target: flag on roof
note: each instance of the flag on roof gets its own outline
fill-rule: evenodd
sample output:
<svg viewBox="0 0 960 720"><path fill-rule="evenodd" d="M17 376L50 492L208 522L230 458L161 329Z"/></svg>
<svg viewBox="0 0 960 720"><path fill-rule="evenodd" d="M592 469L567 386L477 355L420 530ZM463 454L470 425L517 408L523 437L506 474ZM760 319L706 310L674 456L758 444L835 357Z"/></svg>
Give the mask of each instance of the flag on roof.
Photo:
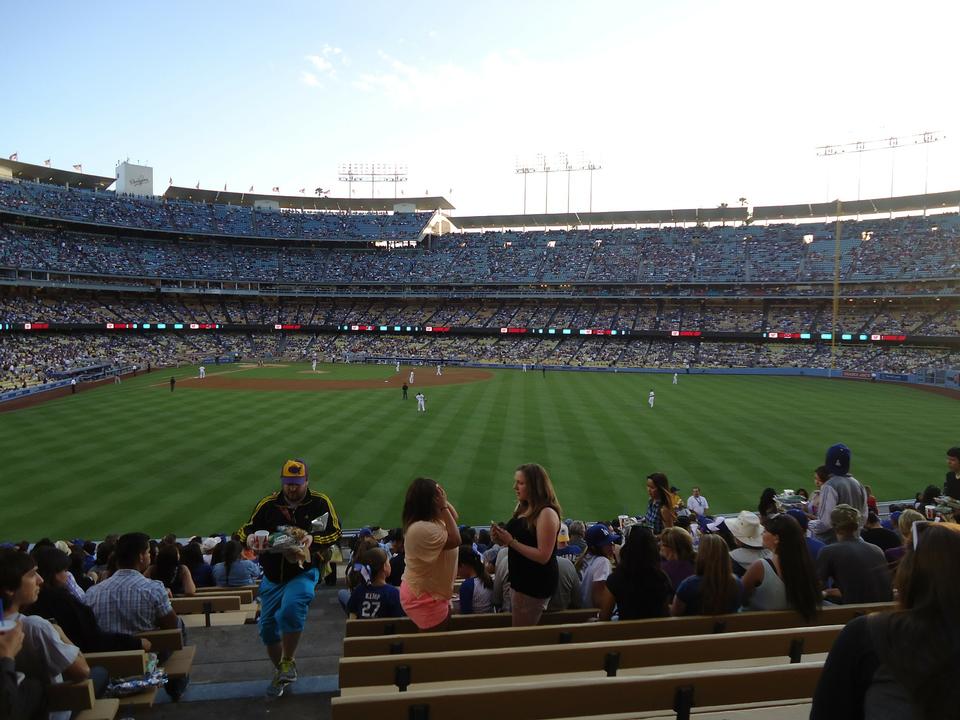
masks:
<svg viewBox="0 0 960 720"><path fill-rule="evenodd" d="M305 188L302 188L298 191L302 194L305 194Z"/></svg>
<svg viewBox="0 0 960 720"><path fill-rule="evenodd" d="M44 161L44 166L49 167L51 167L51 159L48 159Z"/></svg>
<svg viewBox="0 0 960 720"><path fill-rule="evenodd" d="M168 178L168 185L173 185L172 178L172 176Z"/></svg>
<svg viewBox="0 0 960 720"><path fill-rule="evenodd" d="M82 164L76 164L72 166L74 170L78 170L77 171L82 173Z"/></svg>
<svg viewBox="0 0 960 720"><path fill-rule="evenodd" d="M255 186L251 185L248 191L249 192L254 192L254 187Z"/></svg>
<svg viewBox="0 0 960 720"><path fill-rule="evenodd" d="M9 160L14 161L18 161L18 153L16 152L9 156Z"/></svg>
<svg viewBox="0 0 960 720"><path fill-rule="evenodd" d="M200 185L199 180L196 185L196 189L198 190L200 189Z"/></svg>
<svg viewBox="0 0 960 720"><path fill-rule="evenodd" d="M278 187L273 187L272 190L274 192L280 192L280 188Z"/></svg>
<svg viewBox="0 0 960 720"><path fill-rule="evenodd" d="M227 185L225 182L224 187L224 192L228 191L227 190Z"/></svg>

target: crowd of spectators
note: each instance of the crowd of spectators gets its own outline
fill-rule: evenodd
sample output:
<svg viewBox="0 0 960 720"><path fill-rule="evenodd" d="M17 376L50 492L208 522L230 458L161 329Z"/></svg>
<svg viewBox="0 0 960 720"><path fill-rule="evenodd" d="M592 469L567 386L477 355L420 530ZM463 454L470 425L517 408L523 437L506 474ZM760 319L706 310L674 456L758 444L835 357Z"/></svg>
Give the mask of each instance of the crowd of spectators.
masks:
<svg viewBox="0 0 960 720"><path fill-rule="evenodd" d="M248 207L119 195L108 191L93 192L25 182L0 182L0 209L19 213L119 227L170 230L193 233L278 238L327 239L413 239L422 232L430 217L430 213L355 214L328 212L279 211L255 209Z"/></svg>
<svg viewBox="0 0 960 720"><path fill-rule="evenodd" d="M138 199L0 182L0 209L112 225L199 233L187 239L177 234L168 239L118 237L114 228L107 234L22 227L10 224L0 225L0 267L118 276L207 279L291 283L527 283L552 282L651 284L675 283L734 284L684 290L693 294L750 294L756 291L736 284L825 282L834 279L832 226L780 225L739 227L641 228L584 231L458 233L435 237L417 247L334 248L289 241L418 238L428 219L426 215L346 215L322 213L259 212L246 208ZM842 280L849 282L955 279L960 271L960 223L954 215L844 222L841 264ZM254 244L210 235L275 237L287 244ZM885 294L877 285L864 285L848 294ZM788 293L824 295L824 289L799 286Z"/></svg>

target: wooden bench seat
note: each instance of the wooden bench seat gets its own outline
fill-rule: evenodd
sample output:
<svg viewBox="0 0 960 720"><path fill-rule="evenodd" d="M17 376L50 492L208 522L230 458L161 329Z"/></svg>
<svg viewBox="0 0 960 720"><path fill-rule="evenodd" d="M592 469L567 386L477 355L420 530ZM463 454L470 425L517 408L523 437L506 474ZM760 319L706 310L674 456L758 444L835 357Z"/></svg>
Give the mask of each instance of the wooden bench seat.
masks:
<svg viewBox="0 0 960 720"><path fill-rule="evenodd" d="M417 626L408 618L384 618L367 620L351 619L346 622L345 637L373 636L417 633ZM510 613L479 613L481 614L451 615L448 630L486 629L511 626L512 619ZM539 625L551 625L584 622L597 616L597 608L568 610L542 614Z"/></svg>
<svg viewBox="0 0 960 720"><path fill-rule="evenodd" d="M637 678L621 676L525 683L505 686L495 684L464 688L446 688L442 692L410 691L357 696L342 696L331 701L333 720L428 720L462 717L465 712L478 717L490 716L531 720L554 718L585 718L602 714L655 712L672 713L680 720L689 718L692 707L726 707L746 703L764 703L770 706L782 706L786 700L810 701L823 666L820 661L770 667L678 673Z"/></svg>
<svg viewBox="0 0 960 720"><path fill-rule="evenodd" d="M61 683L48 686L48 706L50 711L72 711L72 720L114 720L119 712L120 702L116 699L107 699L97 700L94 696L93 683L89 680L76 683Z"/></svg>
<svg viewBox="0 0 960 720"><path fill-rule="evenodd" d="M481 681L497 678L521 678L531 675L587 672L616 674L635 668L659 668L671 665L779 658L784 662L799 662L803 655L828 652L843 625L792 628L761 632L729 633L678 637L665 640L660 638L571 644L557 644L506 649L500 648L464 651L344 658L339 661L339 682L342 693L346 695L350 689L374 686L400 686L415 689L422 683Z"/></svg>
<svg viewBox="0 0 960 720"><path fill-rule="evenodd" d="M864 604L825 608L809 623L794 611L747 612L716 616L697 616L613 622L596 622L547 626L452 631L373 637L353 637L344 639L343 657L436 652L591 642L615 642L632 639L661 638L729 632L746 632L805 626L841 625L862 614L893 608L889 603Z"/></svg>
<svg viewBox="0 0 960 720"><path fill-rule="evenodd" d="M237 595L204 594L203 596L185 597L175 597L170 601L177 615L200 614L217 612L236 611L240 610L241 598Z"/></svg>
<svg viewBox="0 0 960 720"><path fill-rule="evenodd" d="M218 587L220 586L196 588L196 595L219 594L250 593L250 599L242 602L250 602L257 598L259 590L259 585L244 585L246 586L226 587Z"/></svg>
<svg viewBox="0 0 960 720"><path fill-rule="evenodd" d="M147 656L145 652L141 651L118 651L98 653L87 653L83 655L90 666L97 666L104 667L108 672L111 678L124 678L145 675L147 668ZM138 693L120 698L120 704L125 707L130 706L143 708L152 707L156 700L157 688L151 688Z"/></svg>

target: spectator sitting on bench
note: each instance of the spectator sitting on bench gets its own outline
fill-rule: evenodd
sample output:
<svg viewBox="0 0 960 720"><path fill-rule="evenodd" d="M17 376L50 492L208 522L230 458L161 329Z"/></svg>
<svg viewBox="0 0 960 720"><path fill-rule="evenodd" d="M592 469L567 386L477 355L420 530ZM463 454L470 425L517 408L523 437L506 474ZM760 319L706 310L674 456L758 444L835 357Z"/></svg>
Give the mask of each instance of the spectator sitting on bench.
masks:
<svg viewBox="0 0 960 720"><path fill-rule="evenodd" d="M773 553L773 558L758 560L751 565L743 577L744 596L752 610L782 610L793 609L809 621L817 614L821 601L820 590L812 562L804 540L804 534L797 521L788 514L780 514L769 519L764 523L763 545Z"/></svg>
<svg viewBox="0 0 960 720"><path fill-rule="evenodd" d="M730 556L726 542L715 533L701 538L696 561L696 574L684 580L677 589L671 608L671 614L675 616L705 614L709 615L733 613L739 610L742 600L742 583L733 573Z"/></svg>
<svg viewBox="0 0 960 720"><path fill-rule="evenodd" d="M0 716L7 718L16 718L41 719L46 718L44 684L35 679L19 678L16 671L15 660L21 651L24 643L24 631L21 623L16 623L11 630L0 630Z"/></svg>
<svg viewBox="0 0 960 720"><path fill-rule="evenodd" d="M15 659L16 670L46 685L67 681L75 682L84 680L91 676L91 671L79 648L68 640L62 631L45 619L37 616L22 615L21 611L36 602L43 581L37 571L33 557L17 550L0 548L0 593L2 600L4 619L20 623L24 633L23 647ZM106 673L99 673L94 678L97 694L102 694L108 680ZM50 713L51 720L69 720L70 712Z"/></svg>
<svg viewBox="0 0 960 720"><path fill-rule="evenodd" d="M960 704L960 686L957 682L957 649L960 645L960 622L957 611L960 606L960 526L955 524L918 522L911 527L911 550L906 555L897 573L898 607L895 611L861 616L849 622L836 639L824 665L813 699L810 720L831 720L835 718L910 718L925 719L956 717Z"/></svg>
<svg viewBox="0 0 960 720"><path fill-rule="evenodd" d="M135 634L157 629L175 629L179 627L178 618L171 605L168 592L161 582L148 579L142 574L149 565L150 549L148 536L143 533L128 533L118 539L115 552L117 570L106 580L92 587L85 596L85 603L91 607L101 628L110 632Z"/></svg>
<svg viewBox="0 0 960 720"><path fill-rule="evenodd" d="M612 568L611 560L614 556L614 545L621 541L621 537L611 532L604 523L596 523L587 530L585 538L587 543L587 549L576 563L581 575L581 606L585 608L600 608L606 589L606 582Z"/></svg>
<svg viewBox="0 0 960 720"><path fill-rule="evenodd" d="M391 555L390 561L391 571L387 580L389 584L399 588L405 567L404 536L402 528L394 528L389 533L386 539Z"/></svg>
<svg viewBox="0 0 960 720"><path fill-rule="evenodd" d="M880 548L863 540L859 533L862 522L861 511L847 504L837 504L830 515L831 525L836 535L836 542L825 547L819 554L816 565L818 574L825 590L823 596L832 602L848 604L859 603L886 602L892 600L892 584L886 558Z"/></svg>
<svg viewBox="0 0 960 720"><path fill-rule="evenodd" d="M471 545L464 544L460 546L458 556L458 568L457 577L463 579L459 591L460 613L465 614L493 613L493 580L485 569L481 556L476 553Z"/></svg>
<svg viewBox="0 0 960 720"><path fill-rule="evenodd" d="M174 543L164 542L158 548L156 559L154 564L150 566L144 574L147 578L158 580L175 596L192 596L196 594L196 587L189 569L181 563L179 547Z"/></svg>
<svg viewBox="0 0 960 720"><path fill-rule="evenodd" d="M902 541L899 546L885 551L884 555L891 569L895 569L898 564L904 556L912 540L912 527L914 523L924 520L924 516L916 510L911 509L907 509L900 512L896 520L896 526Z"/></svg>
<svg viewBox="0 0 960 720"><path fill-rule="evenodd" d="M606 579L605 586L601 589L600 608L600 620L611 620L615 604L620 620L628 620L669 616L668 604L672 591L670 580L661 567L658 545L655 537L650 529L639 525L628 528L627 538L620 552L620 562ZM678 530L669 527L665 532Z"/></svg>
<svg viewBox="0 0 960 720"><path fill-rule="evenodd" d="M212 567L212 573L215 584L219 587L237 587L254 585L259 582L261 571L258 564L249 560L242 559L241 555L243 547L239 541L231 540L225 544L223 554L223 561Z"/></svg>
<svg viewBox="0 0 960 720"><path fill-rule="evenodd" d="M201 546L198 541L190 541L181 551L181 562L189 570L194 583L197 588L215 586L212 570L211 566L204 560Z"/></svg>
<svg viewBox="0 0 960 720"><path fill-rule="evenodd" d="M730 552L733 571L738 577L742 577L750 566L758 560L773 558L773 553L763 545L763 530L760 518L757 514L749 511L741 511L737 518L724 522L738 546Z"/></svg>
<svg viewBox="0 0 960 720"><path fill-rule="evenodd" d="M363 580L353 591L347 603L347 610L351 618L368 619L394 617L402 617L404 613L401 606L399 590L385 581L390 572L390 563L386 551L378 547L372 547L363 551L359 558Z"/></svg>
<svg viewBox="0 0 960 720"><path fill-rule="evenodd" d="M66 576L70 559L57 548L45 547L34 553L38 573L43 580L38 599L27 611L27 615L38 616L56 622L68 637L85 653L136 650L150 650L150 641L127 634L103 632L98 625L92 610L73 596L66 586Z"/></svg>
<svg viewBox="0 0 960 720"><path fill-rule="evenodd" d="M665 529L660 537L661 568L667 575L671 583L671 598L683 580L695 574L695 555L692 536L684 529L676 527Z"/></svg>

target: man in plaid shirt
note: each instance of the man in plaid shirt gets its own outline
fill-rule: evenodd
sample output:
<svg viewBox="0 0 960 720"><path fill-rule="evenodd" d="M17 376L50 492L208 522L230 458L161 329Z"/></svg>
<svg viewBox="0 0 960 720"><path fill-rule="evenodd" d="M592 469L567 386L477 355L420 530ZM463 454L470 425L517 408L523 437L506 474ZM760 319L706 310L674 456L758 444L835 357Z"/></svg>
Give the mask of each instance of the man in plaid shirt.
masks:
<svg viewBox="0 0 960 720"><path fill-rule="evenodd" d="M101 629L109 632L134 634L157 629L175 629L179 627L177 616L171 605L168 593L162 582L148 579L142 574L150 563L149 538L145 533L129 533L119 537L115 550L118 569L106 580L91 587L85 595L84 602L92 609Z"/></svg>

